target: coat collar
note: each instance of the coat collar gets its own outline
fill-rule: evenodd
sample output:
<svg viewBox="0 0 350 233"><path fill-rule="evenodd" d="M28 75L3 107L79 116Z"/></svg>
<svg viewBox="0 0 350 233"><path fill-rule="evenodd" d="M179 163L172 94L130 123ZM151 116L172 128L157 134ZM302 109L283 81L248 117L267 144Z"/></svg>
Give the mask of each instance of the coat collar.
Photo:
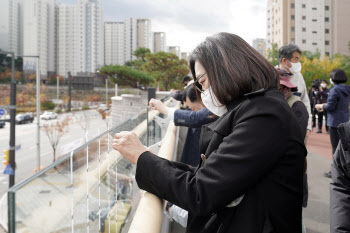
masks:
<svg viewBox="0 0 350 233"><path fill-rule="evenodd" d="M231 133L231 129L226 123L230 118L231 112L238 106L245 101L256 96L260 96L265 95L265 93L269 90L264 89L260 89L260 90L249 93L246 94L232 101L226 105L228 112L227 112L217 120L214 122L206 126L210 129L210 130L215 131L225 136Z"/></svg>

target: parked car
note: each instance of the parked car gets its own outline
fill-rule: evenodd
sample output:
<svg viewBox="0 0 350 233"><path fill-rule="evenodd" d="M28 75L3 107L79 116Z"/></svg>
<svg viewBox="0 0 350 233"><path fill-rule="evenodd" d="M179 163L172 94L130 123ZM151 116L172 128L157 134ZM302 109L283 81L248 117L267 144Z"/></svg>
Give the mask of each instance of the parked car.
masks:
<svg viewBox="0 0 350 233"><path fill-rule="evenodd" d="M34 118L33 114L29 113L25 113L23 114L18 114L15 119L16 124L22 124L30 122L31 124L34 120Z"/></svg>
<svg viewBox="0 0 350 233"><path fill-rule="evenodd" d="M57 119L57 114L54 112L45 111L40 117L41 120L46 120Z"/></svg>
<svg viewBox="0 0 350 233"><path fill-rule="evenodd" d="M5 125L5 121L4 120L0 120L0 128L3 128Z"/></svg>

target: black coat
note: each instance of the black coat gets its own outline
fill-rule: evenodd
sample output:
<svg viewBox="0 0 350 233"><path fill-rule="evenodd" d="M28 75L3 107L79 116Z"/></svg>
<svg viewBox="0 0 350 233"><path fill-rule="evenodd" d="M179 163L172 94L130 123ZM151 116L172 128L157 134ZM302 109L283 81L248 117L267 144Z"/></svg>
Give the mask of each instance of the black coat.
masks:
<svg viewBox="0 0 350 233"><path fill-rule="evenodd" d="M350 122L347 122L339 125L338 130L340 140L337 148L333 156L333 161L331 170L332 178L332 182L330 185L330 233L337 233L350 232Z"/></svg>
<svg viewBox="0 0 350 233"><path fill-rule="evenodd" d="M270 232L297 233L301 232L301 223L304 159L307 153L303 142L300 128L292 111L285 100L282 93L275 89L268 91L261 91L249 94L245 97L226 105L229 111L215 122L203 127L200 143L200 150L206 157L195 170L182 163L172 162L158 157L149 152L143 153L139 158L137 164L136 179L139 187L171 202L189 211L187 232L230 232L245 233ZM225 207L241 195L245 195L242 202L235 207Z"/></svg>

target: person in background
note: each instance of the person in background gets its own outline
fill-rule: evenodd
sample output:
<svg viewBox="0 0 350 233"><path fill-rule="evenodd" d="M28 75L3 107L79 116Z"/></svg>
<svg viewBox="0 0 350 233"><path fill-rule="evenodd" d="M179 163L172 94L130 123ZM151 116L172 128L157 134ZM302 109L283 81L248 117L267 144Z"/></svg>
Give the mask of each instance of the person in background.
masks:
<svg viewBox="0 0 350 233"><path fill-rule="evenodd" d="M309 96L311 112L312 116L311 115L312 121L312 128L316 128L316 114L317 110L315 108L315 98L316 100L315 88L313 84L312 86L309 90Z"/></svg>
<svg viewBox="0 0 350 233"><path fill-rule="evenodd" d="M331 166L332 181L330 185L330 232L333 233L350 232L350 136L350 122L346 122L339 125L338 130L340 141L336 150L333 156L333 162Z"/></svg>
<svg viewBox="0 0 350 233"><path fill-rule="evenodd" d="M327 102L329 92L328 87L327 89L328 84L326 80L322 80L321 84L320 84L318 92L316 98L316 104L326 104ZM324 110L315 110L317 111L318 119L318 131L315 133L322 133L323 117L325 117L326 123L325 125L326 131L327 134L328 132L329 127L327 125L327 111L323 109Z"/></svg>
<svg viewBox="0 0 350 233"><path fill-rule="evenodd" d="M301 73L300 74L302 67L300 61L300 57L302 52L298 46L294 44L287 44L289 45L282 46L279 50L279 67L284 69L291 73L290 79L293 84L297 86L301 101L303 102L307 109L309 117L306 135L306 142L308 136L312 130L312 126L311 121L312 123L311 115L312 117L310 103L304 79Z"/></svg>
<svg viewBox="0 0 350 233"><path fill-rule="evenodd" d="M183 91L172 89L170 91L171 98L172 96L175 100L179 101L182 101L182 97ZM190 76L186 75L187 76L184 76L182 80L182 85L183 83L185 87L184 88L188 87L188 86L191 81L193 82Z"/></svg>
<svg viewBox="0 0 350 233"><path fill-rule="evenodd" d="M188 211L187 233L214 233L235 232L244 233L267 232L300 233L302 229L301 224L303 185L302 181L305 157L307 153L297 120L278 88L279 82L279 75L272 65L258 52L240 37L229 33L220 33L205 39L191 54L189 62L198 98L211 112L219 117L216 121L202 127L200 150L202 160L197 168L164 159L152 154L140 141L134 132L122 132L115 135L112 146L131 163L137 164L135 177L139 187Z"/></svg>
<svg viewBox="0 0 350 233"><path fill-rule="evenodd" d="M336 69L330 72L330 83L334 85L329 92L327 103L321 104L316 104L315 108L321 111L326 109L327 113L327 126L329 127L330 139L332 147L332 154L334 154L339 141L339 137L337 131L337 127L342 123L349 121L349 113L350 91L350 86L345 85L348 79L343 69ZM331 172L325 173L325 177L331 178Z"/></svg>
<svg viewBox="0 0 350 233"><path fill-rule="evenodd" d="M194 167L198 166L200 160L199 143L202 125L210 123L216 120L218 118L200 103L199 104L194 86L192 85L187 88L183 93L183 101L190 110L178 110L174 108L170 108L165 106L160 100L151 99L149 105L153 107L161 113L167 116L172 120L174 120L174 124L177 126L183 126L188 127L187 134L182 153L180 161Z"/></svg>
<svg viewBox="0 0 350 233"><path fill-rule="evenodd" d="M309 116L306 108L304 104L300 101L300 97L293 94L293 92L297 92L297 87L293 84L290 81L289 73L285 69L276 68L280 76L280 83L279 90L283 93L288 104L292 109L294 114L298 121L303 136L305 139L306 132ZM303 207L306 208L308 200L308 192L307 169L307 160L305 157L303 184ZM306 229L304 223L302 223L302 232L305 233Z"/></svg>

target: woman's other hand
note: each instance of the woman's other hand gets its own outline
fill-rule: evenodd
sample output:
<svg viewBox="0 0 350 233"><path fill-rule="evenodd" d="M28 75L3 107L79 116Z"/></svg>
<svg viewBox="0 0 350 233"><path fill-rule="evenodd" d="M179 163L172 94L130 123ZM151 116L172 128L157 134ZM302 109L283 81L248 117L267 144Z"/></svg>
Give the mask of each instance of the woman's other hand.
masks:
<svg viewBox="0 0 350 233"><path fill-rule="evenodd" d="M135 164L136 164L138 159L141 154L148 150L140 141L136 134L134 132L122 131L122 132L115 134L112 146L115 150L119 151L121 155L127 159L130 163Z"/></svg>
<svg viewBox="0 0 350 233"><path fill-rule="evenodd" d="M149 106L153 107L157 110L162 114L166 115L166 116L168 115L168 111L167 108L164 103L159 100L155 99L152 98L149 103Z"/></svg>
<svg viewBox="0 0 350 233"><path fill-rule="evenodd" d="M323 104L316 104L315 107L317 110L322 110L323 108Z"/></svg>

